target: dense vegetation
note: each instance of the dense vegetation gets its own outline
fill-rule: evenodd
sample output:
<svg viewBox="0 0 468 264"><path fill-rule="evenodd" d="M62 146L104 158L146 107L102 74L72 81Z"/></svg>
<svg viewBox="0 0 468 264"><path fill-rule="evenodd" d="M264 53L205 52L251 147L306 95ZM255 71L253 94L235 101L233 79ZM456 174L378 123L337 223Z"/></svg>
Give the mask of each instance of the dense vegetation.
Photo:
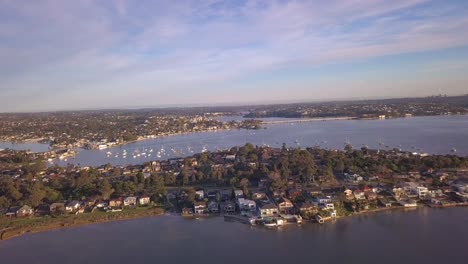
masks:
<svg viewBox="0 0 468 264"><path fill-rule="evenodd" d="M263 147L256 147L249 143L244 146L226 151L201 153L191 157L122 168L108 165L99 168L57 167L46 168L41 161L28 162L27 154L12 154L10 158L2 157L0 166L5 167L20 161L17 178L4 174L0 178L0 208L25 204L33 206L65 200L84 200L91 197L106 200L113 196L136 195L150 195L156 200L165 195L167 186L199 186L203 185L234 186L238 188L245 188L262 180L267 180L270 190L284 190L289 180L303 185L335 183L345 173L357 173L366 177L374 175L393 175L404 174L412 171L425 172L431 169L458 168L468 168L468 158L451 155L442 156L438 155L423 157L395 150L378 152L365 149L354 150L348 145L345 151L334 151L315 148L301 149L288 149L285 145L281 150ZM236 157L228 160L228 156Z"/></svg>

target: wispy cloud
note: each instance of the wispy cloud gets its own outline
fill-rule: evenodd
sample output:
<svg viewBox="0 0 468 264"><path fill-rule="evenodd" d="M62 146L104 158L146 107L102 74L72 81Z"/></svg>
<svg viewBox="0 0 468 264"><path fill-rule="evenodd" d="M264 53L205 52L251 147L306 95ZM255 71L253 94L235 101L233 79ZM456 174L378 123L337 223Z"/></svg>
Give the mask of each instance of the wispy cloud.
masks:
<svg viewBox="0 0 468 264"><path fill-rule="evenodd" d="M171 89L184 90L199 90L207 102L214 92L223 93L227 83L239 83L260 73L267 77L269 72L275 73L335 63L350 63L383 56L432 51L468 45L468 34L463 34L468 28L468 4L458 1L400 0L386 1L382 0L310 1L282 0L260 1L149 1L62 1L56 0L26 1L0 0L0 69L2 101L16 100L20 94L28 93L40 95L58 91L64 101L69 96L84 98L91 90L96 98L108 98L114 96L113 103L124 103L117 96L128 95L127 99L137 98L136 94L144 95L142 99L157 95L157 104L167 100L178 104L177 98L164 95ZM50 103L46 96L44 102Z"/></svg>

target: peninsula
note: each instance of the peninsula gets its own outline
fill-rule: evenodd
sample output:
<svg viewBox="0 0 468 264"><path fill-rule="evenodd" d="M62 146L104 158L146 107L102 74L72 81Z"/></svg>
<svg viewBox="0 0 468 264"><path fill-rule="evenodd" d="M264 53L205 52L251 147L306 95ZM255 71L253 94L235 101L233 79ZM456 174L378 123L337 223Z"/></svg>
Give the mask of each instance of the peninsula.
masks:
<svg viewBox="0 0 468 264"><path fill-rule="evenodd" d="M468 201L468 158L454 155L421 155L396 149L383 151L364 148L355 149L349 144L342 150L328 150L317 148L290 148L284 144L282 148L261 147L248 144L243 146L215 152L206 152L183 158L177 158L128 166L118 166L82 167L71 165L67 167L45 166L43 158L30 152L7 150L0 151L0 230L2 240L28 232L37 232L51 229L162 214L164 211L180 214L184 217L224 216L227 220L272 227L288 223L322 222L359 213L423 206L440 207L466 205Z"/></svg>

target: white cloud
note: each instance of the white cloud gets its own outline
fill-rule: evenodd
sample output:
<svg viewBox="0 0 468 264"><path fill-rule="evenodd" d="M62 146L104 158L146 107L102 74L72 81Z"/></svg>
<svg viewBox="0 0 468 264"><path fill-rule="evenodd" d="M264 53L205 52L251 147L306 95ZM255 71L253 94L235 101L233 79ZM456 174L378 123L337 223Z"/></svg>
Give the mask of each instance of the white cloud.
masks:
<svg viewBox="0 0 468 264"><path fill-rule="evenodd" d="M162 101L168 89L205 89L207 99L215 91L223 91L220 86L228 82L241 80L257 73L318 66L330 63L349 63L375 57L435 50L468 45L468 36L460 33L468 29L467 13L454 1L448 1L444 4L426 0L402 0L386 1L382 0L312 1L247 1L244 5L237 1L160 1L144 4L138 1L119 0L106 2L87 1L48 1L17 2L0 0L0 76L3 80L0 89L9 101L26 92L39 95L38 91L50 92L59 90L64 99L68 94L82 97L92 90L97 98L104 97L110 89L119 95L137 93L148 95L159 94Z"/></svg>

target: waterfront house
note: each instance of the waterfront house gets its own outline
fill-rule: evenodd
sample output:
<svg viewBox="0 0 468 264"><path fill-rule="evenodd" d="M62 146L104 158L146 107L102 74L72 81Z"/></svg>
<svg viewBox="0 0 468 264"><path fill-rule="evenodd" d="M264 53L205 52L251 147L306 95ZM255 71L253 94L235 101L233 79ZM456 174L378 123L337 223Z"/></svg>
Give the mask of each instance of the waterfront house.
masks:
<svg viewBox="0 0 468 264"><path fill-rule="evenodd" d="M405 200L400 200L399 203L404 207L408 208L413 207L417 207L417 202L415 200L407 199L403 199Z"/></svg>
<svg viewBox="0 0 468 264"><path fill-rule="evenodd" d="M95 197L88 197L84 202L85 206L88 207L93 207L95 204L97 200L97 198Z"/></svg>
<svg viewBox="0 0 468 264"><path fill-rule="evenodd" d="M117 198L109 200L109 207L113 208L120 207L122 206L123 200L123 199L119 197L120 198Z"/></svg>
<svg viewBox="0 0 468 264"><path fill-rule="evenodd" d="M218 203L214 201L210 201L208 204L208 211L211 213L215 214L219 213L219 205Z"/></svg>
<svg viewBox="0 0 468 264"><path fill-rule="evenodd" d="M65 210L68 212L75 212L79 210L81 205L79 201L74 200L69 202L66 205Z"/></svg>
<svg viewBox="0 0 468 264"><path fill-rule="evenodd" d="M51 214L50 213L50 206L46 204L42 204L38 206L35 210L35 214L39 216L43 216Z"/></svg>
<svg viewBox="0 0 468 264"><path fill-rule="evenodd" d="M65 203L52 203L50 206L50 213L55 214L60 214L66 211L65 208Z"/></svg>
<svg viewBox="0 0 468 264"><path fill-rule="evenodd" d="M332 210L334 209L334 205L332 200L330 196L325 196L327 197L317 197L314 202L320 209Z"/></svg>
<svg viewBox="0 0 468 264"><path fill-rule="evenodd" d="M236 212L236 207L234 203L230 201L226 201L221 204L221 209L224 214L232 214Z"/></svg>
<svg viewBox="0 0 468 264"><path fill-rule="evenodd" d="M264 217L278 216L279 214L278 207L271 203L268 203L260 207L259 212L260 210L260 214L263 218Z"/></svg>
<svg viewBox="0 0 468 264"><path fill-rule="evenodd" d="M292 214L293 212L294 206L292 202L289 199L285 198L280 198L278 202L278 209L280 214Z"/></svg>
<svg viewBox="0 0 468 264"><path fill-rule="evenodd" d="M21 207L16 211L16 216L19 217L26 217L32 215L34 211L33 210L30 206L26 205L25 205Z"/></svg>
<svg viewBox="0 0 468 264"><path fill-rule="evenodd" d="M247 199L242 198L238 198L237 201L238 206L241 211L256 211L256 205L255 201Z"/></svg>
<svg viewBox="0 0 468 264"><path fill-rule="evenodd" d="M24 217L31 216L34 212L33 210L30 206L26 205L25 205L20 207L21 206L12 207L7 211L5 215L8 217L14 217L12 216L20 217Z"/></svg>
<svg viewBox="0 0 468 264"><path fill-rule="evenodd" d="M387 207L387 208L392 207L392 201L389 199L385 197L382 197L378 199L378 200L382 206Z"/></svg>
<svg viewBox="0 0 468 264"><path fill-rule="evenodd" d="M148 196L142 196L138 198L138 203L140 206L144 206L149 204L150 202L150 197Z"/></svg>
<svg viewBox="0 0 468 264"><path fill-rule="evenodd" d="M194 212L193 209L194 208L185 207L183 209L182 207L182 211L181 215L184 216L192 216Z"/></svg>
<svg viewBox="0 0 468 264"><path fill-rule="evenodd" d="M123 200L123 205L126 206L136 206L137 204L137 198L133 196L128 196L130 197L125 197Z"/></svg>
<svg viewBox="0 0 468 264"><path fill-rule="evenodd" d="M205 214L207 210L207 207L205 202L201 201L198 201L194 203L194 210L193 210L195 214Z"/></svg>
<svg viewBox="0 0 468 264"><path fill-rule="evenodd" d="M309 218L309 216L314 215L318 212L318 207L316 206L312 203L308 201L307 201L299 205L298 206L298 210L303 217Z"/></svg>
<svg viewBox="0 0 468 264"><path fill-rule="evenodd" d="M421 186L417 186L416 189L416 191L418 195L419 199L424 200L425 200L429 193L429 191L427 187Z"/></svg>

